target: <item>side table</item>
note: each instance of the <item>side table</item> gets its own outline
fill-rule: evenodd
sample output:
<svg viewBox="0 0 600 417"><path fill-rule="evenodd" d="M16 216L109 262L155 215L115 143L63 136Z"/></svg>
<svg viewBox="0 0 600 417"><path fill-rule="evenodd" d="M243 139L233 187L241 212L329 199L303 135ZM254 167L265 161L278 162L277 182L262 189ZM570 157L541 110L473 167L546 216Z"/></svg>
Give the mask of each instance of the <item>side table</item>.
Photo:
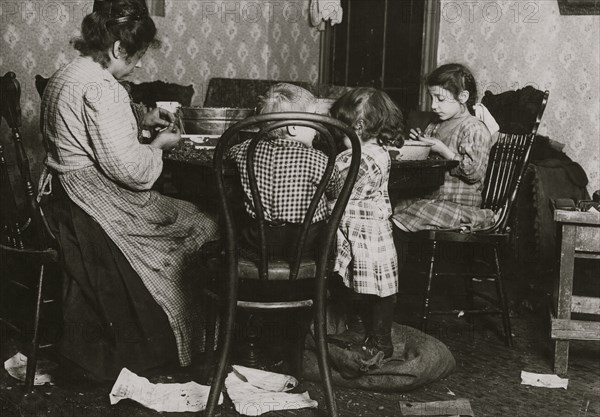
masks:
<svg viewBox="0 0 600 417"><path fill-rule="evenodd" d="M557 210L554 213L554 221L560 226L562 234L560 260L560 270L557 285L554 292L554 311L551 320L551 338L555 341L554 364L554 373L561 375L567 374L568 364L569 340L600 340L600 321L571 320L571 313L580 313L596 315L600 315L600 297L574 296L572 292L573 286L574 264L575 258L600 259L600 213Z"/></svg>

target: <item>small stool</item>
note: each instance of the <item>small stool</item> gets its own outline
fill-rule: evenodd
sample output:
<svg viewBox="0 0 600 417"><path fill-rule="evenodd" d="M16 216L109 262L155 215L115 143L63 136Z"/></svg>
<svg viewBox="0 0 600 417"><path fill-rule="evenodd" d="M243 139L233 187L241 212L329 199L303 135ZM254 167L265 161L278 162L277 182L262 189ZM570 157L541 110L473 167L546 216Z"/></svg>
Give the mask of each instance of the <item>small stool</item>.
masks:
<svg viewBox="0 0 600 417"><path fill-rule="evenodd" d="M553 213L555 222L560 225L562 234L560 261L560 270L558 286L554 293L554 310L551 320L551 338L555 341L554 364L554 373L562 375L567 374L569 345L569 340L600 340L600 322L580 320L571 320L571 313L580 313L600 315L600 298L596 297L576 296L572 295L573 285L574 259L578 258L595 259L600 260L600 213L557 210Z"/></svg>

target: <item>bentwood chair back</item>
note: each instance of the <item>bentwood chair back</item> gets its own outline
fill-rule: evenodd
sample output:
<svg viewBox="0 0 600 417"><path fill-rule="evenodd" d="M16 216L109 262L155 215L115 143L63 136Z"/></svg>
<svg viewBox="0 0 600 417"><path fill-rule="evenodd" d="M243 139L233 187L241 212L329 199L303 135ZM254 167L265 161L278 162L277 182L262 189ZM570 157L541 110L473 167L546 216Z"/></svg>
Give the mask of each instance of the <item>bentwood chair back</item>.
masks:
<svg viewBox="0 0 600 417"><path fill-rule="evenodd" d="M219 330L222 338L220 345L221 351L207 406L207 416L213 416L228 368L234 333L234 325L237 307L252 310L285 310L312 307L319 365L330 415L338 416L331 379L326 342L326 277L337 230L357 176L360 162L360 144L354 130L336 119L315 114L293 112L268 114L250 117L234 125L223 134L216 148L214 159L214 166L220 198L220 206L223 225L222 230L224 253L222 268L226 305L223 310L222 325ZM265 231L267 223L256 178L254 159L257 145L266 138L267 132L291 125L309 127L316 130L326 142L329 150L326 168L305 214L295 245L295 259L278 259L268 256L268 244ZM252 138L248 147L247 168L252 196L252 205L255 209L260 241L259 262L244 258L238 249L239 231L234 217L231 196L227 189L224 174L224 156L226 150L239 133L253 127L259 127L260 131ZM352 155L351 164L340 193L328 219L320 251L315 260L301 257L309 229L319 203L335 167L335 144L330 132L337 130L348 136L352 144ZM282 298L264 299L264 292L257 297L256 291L239 291L241 283L250 281L267 290L271 284L289 284L288 294L281 293L279 285L277 292ZM296 299L289 294L295 292L300 281L310 282L312 288L305 298Z"/></svg>
<svg viewBox="0 0 600 417"><path fill-rule="evenodd" d="M0 322L12 330L22 333L26 337L30 336L25 386L28 391L33 387L40 336L39 328L42 303L50 300L43 300L44 280L50 269L56 269L58 264L58 255L53 235L48 227L36 197L36 188L31 178L28 159L23 143L21 133L20 85L14 73L9 71L0 80L0 95L1 113L0 122L3 117L11 130L18 170L14 176L20 177L23 193L16 194L7 165L3 147L0 143L0 182L2 201L0 205L0 254L3 268L13 264L21 267L16 271L29 271L30 266L36 269L37 280L29 280L24 277L2 275L7 278L7 282L2 281L2 296L10 293L12 287L27 291L33 298L33 329L20 327L21 320L13 317L4 304Z"/></svg>
<svg viewBox="0 0 600 417"><path fill-rule="evenodd" d="M422 308L421 328L426 331L430 314L463 314L468 317L488 314L501 316L506 346L512 346L512 338L508 302L504 286L503 273L500 260L500 248L508 244L511 231L509 225L510 213L515 202L520 184L529 160L531 149L543 114L547 103L549 91L537 94L537 102L527 101L527 110L534 115L530 120L521 119L519 126L527 125L530 133L512 133L501 130L497 140L490 153L482 197L481 208L494 210L496 220L490 227L478 230L431 230L414 233L414 239L431 243L431 247L426 287ZM472 265L468 264L464 271L456 272L441 271L439 265L440 245L452 245L454 250L459 246L466 247L491 250L493 260L490 272L473 272ZM431 310L431 303L433 278L442 276L464 278L468 304L466 308L456 308L449 310ZM473 282L494 282L496 287L496 299L474 288ZM484 307L476 308L474 301L475 296L488 302Z"/></svg>

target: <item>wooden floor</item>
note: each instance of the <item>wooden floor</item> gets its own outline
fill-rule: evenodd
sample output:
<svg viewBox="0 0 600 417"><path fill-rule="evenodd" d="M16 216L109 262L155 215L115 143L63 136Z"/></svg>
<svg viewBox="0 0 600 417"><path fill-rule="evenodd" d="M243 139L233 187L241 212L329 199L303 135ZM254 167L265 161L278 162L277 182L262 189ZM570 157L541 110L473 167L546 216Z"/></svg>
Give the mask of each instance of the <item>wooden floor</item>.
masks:
<svg viewBox="0 0 600 417"><path fill-rule="evenodd" d="M568 390L539 388L521 385L520 374L522 370L541 373L552 373L552 346L548 337L548 315L545 302L547 289L542 286L523 286L514 279L509 287L515 347L506 349L496 330L500 325L498 320L476 319L472 327L465 320L452 317L437 318L428 332L446 343L456 358L457 368L449 377L408 393L385 394L337 388L336 393L341 416L401 416L399 401L424 402L465 398L470 400L475 416L523 417L528 416L567 417L585 417L600 416L600 344L596 342L573 342L571 346L568 377ZM0 380L1 417L36 416L69 417L90 416L131 417L160 415L131 402L123 402L111 408L108 397L111 385L97 386L68 380L59 380L58 385L38 387L35 394L23 400L20 386L3 371ZM273 412L267 416L326 416L320 383L303 382L300 386L321 404L319 410L308 410ZM417 323L418 297L409 291L399 298L396 321L409 325ZM190 369L165 371L149 378L155 382L182 382L190 379L193 373ZM221 412L221 416L236 416L228 399ZM183 416L194 415L185 413L166 415Z"/></svg>

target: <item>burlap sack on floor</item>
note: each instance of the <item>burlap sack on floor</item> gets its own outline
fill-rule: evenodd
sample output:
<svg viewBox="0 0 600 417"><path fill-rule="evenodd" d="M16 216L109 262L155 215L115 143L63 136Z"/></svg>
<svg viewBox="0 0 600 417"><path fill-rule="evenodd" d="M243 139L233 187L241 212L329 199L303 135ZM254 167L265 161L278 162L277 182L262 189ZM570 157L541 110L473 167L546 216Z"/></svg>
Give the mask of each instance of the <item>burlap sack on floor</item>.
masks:
<svg viewBox="0 0 600 417"><path fill-rule="evenodd" d="M455 359L445 345L437 339L418 330L410 327L394 323L392 331L392 338L395 348L394 354L391 358L384 360L380 356L367 363L363 362L357 353L337 346L333 344L328 344L330 362L334 385L376 391L390 391L399 392L408 391L442 378L448 375L455 368ZM304 352L303 377L308 380L321 381L313 336L309 334L306 340L306 348ZM336 319L336 315L329 313L328 318L328 333L338 333L344 330L344 322L340 319Z"/></svg>

